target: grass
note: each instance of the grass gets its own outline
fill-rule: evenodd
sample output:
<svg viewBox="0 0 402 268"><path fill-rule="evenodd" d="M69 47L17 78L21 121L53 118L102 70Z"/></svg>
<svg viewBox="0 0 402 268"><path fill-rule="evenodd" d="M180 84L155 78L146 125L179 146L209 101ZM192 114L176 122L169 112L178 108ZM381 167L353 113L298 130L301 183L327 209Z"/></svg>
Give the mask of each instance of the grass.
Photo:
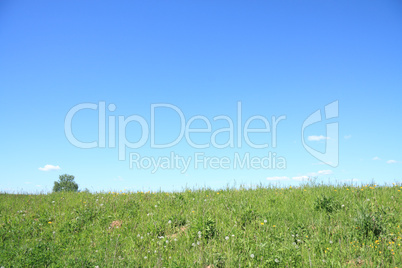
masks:
<svg viewBox="0 0 402 268"><path fill-rule="evenodd" d="M402 236L401 232L402 214L401 186L383 187L368 185L359 187L345 186L305 186L293 188L224 189L220 191L206 189L177 192L137 193L122 192L116 193L59 193L36 195L0 194L0 266L7 267L245 267L402 267Z"/></svg>

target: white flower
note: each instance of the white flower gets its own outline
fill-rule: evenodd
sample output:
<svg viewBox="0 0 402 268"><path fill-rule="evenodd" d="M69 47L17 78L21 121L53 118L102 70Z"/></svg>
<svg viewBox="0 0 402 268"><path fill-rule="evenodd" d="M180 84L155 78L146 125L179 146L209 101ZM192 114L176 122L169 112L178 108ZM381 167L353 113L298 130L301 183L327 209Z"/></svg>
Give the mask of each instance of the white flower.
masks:
<svg viewBox="0 0 402 268"><path fill-rule="evenodd" d="M200 243L201 242L197 241L197 245L200 245Z"/></svg>
<svg viewBox="0 0 402 268"><path fill-rule="evenodd" d="M267 223L267 220L264 220L264 223Z"/></svg>
<svg viewBox="0 0 402 268"><path fill-rule="evenodd" d="M144 259L147 259L147 256L144 256Z"/></svg>
<svg viewBox="0 0 402 268"><path fill-rule="evenodd" d="M171 224L171 220L169 220L168 223Z"/></svg>
<svg viewBox="0 0 402 268"><path fill-rule="evenodd" d="M279 263L279 261L276 257L275 262L278 263Z"/></svg>
<svg viewBox="0 0 402 268"><path fill-rule="evenodd" d="M169 241L167 240L164 242L169 243Z"/></svg>
<svg viewBox="0 0 402 268"><path fill-rule="evenodd" d="M345 205L343 203L341 207L343 208Z"/></svg>
<svg viewBox="0 0 402 268"><path fill-rule="evenodd" d="M155 205L155 208L157 208L157 205Z"/></svg>
<svg viewBox="0 0 402 268"><path fill-rule="evenodd" d="M143 239L143 236L141 236L141 239Z"/></svg>
<svg viewBox="0 0 402 268"><path fill-rule="evenodd" d="M99 266L95 266L94 268L99 268ZM2 268L3 268L3 267L2 266Z"/></svg>
<svg viewBox="0 0 402 268"><path fill-rule="evenodd" d="M198 231L198 235L201 235L201 231Z"/></svg>
<svg viewBox="0 0 402 268"><path fill-rule="evenodd" d="M254 254L251 254L250 257L253 258L254 258Z"/></svg>
<svg viewBox="0 0 402 268"><path fill-rule="evenodd" d="M334 242L331 240L328 242L331 244Z"/></svg>
<svg viewBox="0 0 402 268"><path fill-rule="evenodd" d="M140 234L138 234L137 237L140 237Z"/></svg>
<svg viewBox="0 0 402 268"><path fill-rule="evenodd" d="M192 243L192 246L195 247L196 246L195 243Z"/></svg>
<svg viewBox="0 0 402 268"><path fill-rule="evenodd" d="M229 240L229 237L227 236L224 238L227 240Z"/></svg>

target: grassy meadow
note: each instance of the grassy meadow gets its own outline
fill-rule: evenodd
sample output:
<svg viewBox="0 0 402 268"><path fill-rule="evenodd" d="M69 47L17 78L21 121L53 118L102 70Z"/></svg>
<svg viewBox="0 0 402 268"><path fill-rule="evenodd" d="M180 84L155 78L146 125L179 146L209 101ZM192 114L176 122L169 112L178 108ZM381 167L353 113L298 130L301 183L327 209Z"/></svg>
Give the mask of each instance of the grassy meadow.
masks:
<svg viewBox="0 0 402 268"><path fill-rule="evenodd" d="M402 185L382 187L372 184L363 186L341 186L307 185L295 188L258 187L253 189L243 188L229 188L216 191L208 189L194 190L184 190L180 192L161 192L59 193L32 195L12 194L0 194L0 267L204 267L398 267L402 267Z"/></svg>

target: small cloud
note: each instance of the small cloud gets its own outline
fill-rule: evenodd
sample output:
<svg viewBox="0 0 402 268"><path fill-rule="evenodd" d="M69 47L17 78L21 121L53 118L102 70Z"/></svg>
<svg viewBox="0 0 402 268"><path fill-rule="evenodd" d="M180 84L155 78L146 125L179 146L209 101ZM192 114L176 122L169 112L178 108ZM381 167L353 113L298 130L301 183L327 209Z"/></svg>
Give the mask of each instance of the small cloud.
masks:
<svg viewBox="0 0 402 268"><path fill-rule="evenodd" d="M353 136L351 135L345 135L344 137L345 139L349 139Z"/></svg>
<svg viewBox="0 0 402 268"><path fill-rule="evenodd" d="M58 166L48 165L43 166L45 167L39 167L38 169L42 171L48 171L58 170L62 169Z"/></svg>
<svg viewBox="0 0 402 268"><path fill-rule="evenodd" d="M327 175L332 174L332 170L321 170L317 172L318 174L323 175Z"/></svg>
<svg viewBox="0 0 402 268"><path fill-rule="evenodd" d="M119 176L117 176L117 178L112 179L115 181L124 181L124 179Z"/></svg>
<svg viewBox="0 0 402 268"><path fill-rule="evenodd" d="M372 160L380 160L380 158L376 156L377 157L373 157Z"/></svg>
<svg viewBox="0 0 402 268"><path fill-rule="evenodd" d="M326 140L330 138L322 135L319 136L313 135L312 136L308 136L308 140L311 141L317 141Z"/></svg>
<svg viewBox="0 0 402 268"><path fill-rule="evenodd" d="M398 161L394 160L388 160L387 163L390 164L398 163Z"/></svg>
<svg viewBox="0 0 402 268"><path fill-rule="evenodd" d="M309 176L304 176L306 175L302 176L298 176L292 177L293 180L297 180L300 181L309 179Z"/></svg>
<svg viewBox="0 0 402 268"><path fill-rule="evenodd" d="M290 178L286 176L275 176L273 177L268 177L265 179L270 180L287 180Z"/></svg>

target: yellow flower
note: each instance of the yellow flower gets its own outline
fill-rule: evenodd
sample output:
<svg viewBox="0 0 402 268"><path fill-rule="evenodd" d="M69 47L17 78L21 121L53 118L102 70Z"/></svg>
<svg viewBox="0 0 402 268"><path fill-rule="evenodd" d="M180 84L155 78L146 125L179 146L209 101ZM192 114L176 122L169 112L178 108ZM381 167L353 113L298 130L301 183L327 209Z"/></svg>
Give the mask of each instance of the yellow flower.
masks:
<svg viewBox="0 0 402 268"><path fill-rule="evenodd" d="M48 224L52 224L51 220L50 222L49 220Z"/></svg>
<svg viewBox="0 0 402 268"><path fill-rule="evenodd" d="M276 226L277 225L273 225L274 229Z"/></svg>
<svg viewBox="0 0 402 268"><path fill-rule="evenodd" d="M219 193L220 192L216 193L219 194Z"/></svg>
<svg viewBox="0 0 402 268"><path fill-rule="evenodd" d="M261 225L264 225L263 221L262 223L261 221Z"/></svg>
<svg viewBox="0 0 402 268"><path fill-rule="evenodd" d="M195 211L192 211L193 214Z"/></svg>

